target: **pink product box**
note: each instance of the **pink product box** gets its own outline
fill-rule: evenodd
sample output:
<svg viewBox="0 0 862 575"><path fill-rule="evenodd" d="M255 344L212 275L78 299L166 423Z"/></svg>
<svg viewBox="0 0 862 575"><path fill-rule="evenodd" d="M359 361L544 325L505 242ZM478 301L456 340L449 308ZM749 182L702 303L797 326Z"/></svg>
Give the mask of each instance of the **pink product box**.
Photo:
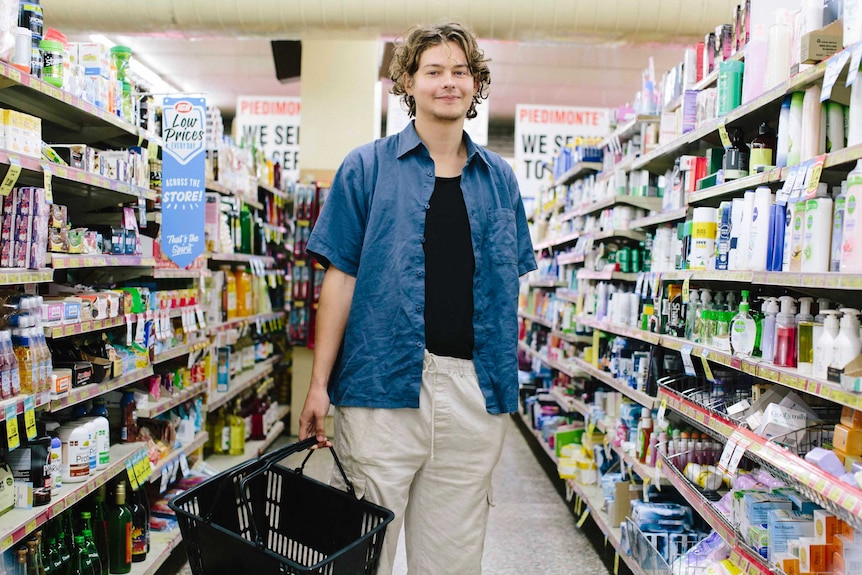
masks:
<svg viewBox="0 0 862 575"><path fill-rule="evenodd" d="M7 268L12 267L12 255L14 244L11 240L2 239L0 242L0 267Z"/></svg>
<svg viewBox="0 0 862 575"><path fill-rule="evenodd" d="M43 325L50 326L60 325L63 323L65 312L65 304L62 302L47 302L42 304L42 321Z"/></svg>

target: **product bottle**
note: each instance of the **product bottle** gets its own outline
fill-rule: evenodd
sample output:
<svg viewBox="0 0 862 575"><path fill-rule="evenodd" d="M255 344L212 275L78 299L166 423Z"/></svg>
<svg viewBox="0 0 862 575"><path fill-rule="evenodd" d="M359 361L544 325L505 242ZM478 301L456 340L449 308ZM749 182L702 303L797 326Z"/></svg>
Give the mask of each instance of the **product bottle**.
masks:
<svg viewBox="0 0 862 575"><path fill-rule="evenodd" d="M214 454L226 454L229 449L229 428L227 435L227 441L225 441L225 422L224 409L219 407L212 418L212 425L210 433L212 440L212 448Z"/></svg>
<svg viewBox="0 0 862 575"><path fill-rule="evenodd" d="M725 154L723 160L723 168L725 181L746 177L749 173L749 153L748 148L743 140L744 136L742 130L738 128L732 128L728 130L731 146L725 150Z"/></svg>
<svg viewBox="0 0 862 575"><path fill-rule="evenodd" d="M842 181L840 188L836 187L832 190L837 190L837 194L833 193L833 207L832 230L829 271L834 272L840 271L840 266L843 247L843 229L844 215L846 204L846 189L847 181Z"/></svg>
<svg viewBox="0 0 862 575"><path fill-rule="evenodd" d="M17 550L16 553L15 575L27 575L27 569L28 551L26 547L24 547Z"/></svg>
<svg viewBox="0 0 862 575"><path fill-rule="evenodd" d="M733 355L745 358L750 357L753 351L756 337L756 326L755 322L749 313L749 305L748 298L750 293L746 290L742 290L742 301L739 305L739 312L733 317L730 328L730 344Z"/></svg>
<svg viewBox="0 0 862 575"><path fill-rule="evenodd" d="M824 312L830 309L830 300L823 298L817 298L818 312L814 319L813 334L813 340L815 348L822 333L825 317Z"/></svg>
<svg viewBox="0 0 862 575"><path fill-rule="evenodd" d="M120 403L121 422L119 442L124 443L136 442L137 438L137 417L136 412L137 408L133 390L126 389L123 393Z"/></svg>
<svg viewBox="0 0 862 575"><path fill-rule="evenodd" d="M798 334L797 341L797 367L800 373L808 375L811 374L813 366L813 354L814 340L813 335L814 321L814 317L810 312L812 304L814 300L810 297L801 297L799 300L800 312L797 314L796 319Z"/></svg>
<svg viewBox="0 0 862 575"><path fill-rule="evenodd" d="M649 411L645 409L642 411L641 418L638 425L637 435L636 454L640 462L645 462L649 443L650 436L652 432L652 422Z"/></svg>
<svg viewBox="0 0 862 575"><path fill-rule="evenodd" d="M99 554L101 567L102 575L108 575L110 562L107 519L105 501L106 487L103 483L96 491L93 496L93 504L91 512L92 518L91 531L92 529L94 543Z"/></svg>
<svg viewBox="0 0 862 575"><path fill-rule="evenodd" d="M107 509L109 552L109 569L111 574L124 574L130 572L132 559L132 544L131 540L132 526L132 518L131 513L126 505L126 484L122 480L116 484L114 505Z"/></svg>
<svg viewBox="0 0 862 575"><path fill-rule="evenodd" d="M853 170L847 175L846 198L842 236L842 252L840 266L840 271L844 273L862 273L862 239L858 238L860 231L860 212L862 212L862 159L860 159Z"/></svg>
<svg viewBox="0 0 862 575"><path fill-rule="evenodd" d="M84 529L82 532L82 536L84 540L84 550L89 562L92 566L92 571L93 575L100 575L103 571L100 557L93 538L93 532L89 529Z"/></svg>
<svg viewBox="0 0 862 575"><path fill-rule="evenodd" d="M775 132L765 121L759 126L758 135L750 143L749 175L753 175L759 172L761 168L768 169L775 165L774 160L777 145Z"/></svg>
<svg viewBox="0 0 862 575"><path fill-rule="evenodd" d="M6 358L6 362L10 367L12 395L16 395L21 393L21 389L20 370L16 354L14 350L12 339L12 334L11 330L2 330L2 353Z"/></svg>
<svg viewBox="0 0 862 575"><path fill-rule="evenodd" d="M36 390L33 386L37 383L34 382L33 355L31 349L31 344L29 340L26 336L27 332L26 328L19 328L12 331L12 339L14 348L14 352L18 361L20 380L20 391L24 394L33 394Z"/></svg>
<svg viewBox="0 0 862 575"><path fill-rule="evenodd" d="M779 298L781 306L781 310L776 319L774 354L774 358L773 363L778 366L787 367L796 367L797 358L796 356L797 346L796 342L797 336L797 330L795 314L793 312L793 308L795 301L793 297L789 296L783 296Z"/></svg>
<svg viewBox="0 0 862 575"><path fill-rule="evenodd" d="M100 568L91 558L86 544L84 535L78 535L74 537L75 550L76 548L70 573L77 575L98 575L100 572Z"/></svg>
<svg viewBox="0 0 862 575"><path fill-rule="evenodd" d="M27 571L28 575L44 575L44 569L41 552L38 542L35 537L28 540L26 544L27 552Z"/></svg>
<svg viewBox="0 0 862 575"><path fill-rule="evenodd" d="M825 380L828 376L828 369L832 362L834 355L834 344L839 332L839 312L835 310L824 310L824 324L821 335L817 340L815 348L813 373L814 377Z"/></svg>
<svg viewBox="0 0 862 575"><path fill-rule="evenodd" d="M149 528L148 519L148 511L143 501L142 494L145 488L141 487L138 491L133 491L131 501L130 509L132 516L132 530L131 534L132 554L132 562L141 562L147 559L147 543Z"/></svg>
<svg viewBox="0 0 862 575"><path fill-rule="evenodd" d="M660 438L660 434L653 429L650 435L648 447L645 462L651 467L655 467L657 458L658 447L658 443Z"/></svg>
<svg viewBox="0 0 862 575"><path fill-rule="evenodd" d="M242 455L245 450L245 424L244 420L240 414L241 410L241 405L238 399L233 412L228 416L229 428L229 455Z"/></svg>
<svg viewBox="0 0 862 575"><path fill-rule="evenodd" d="M697 290L692 289L690 292L688 306L686 310L685 329L685 338L690 341L696 341L696 328L701 306L699 299L699 295Z"/></svg>
<svg viewBox="0 0 862 575"><path fill-rule="evenodd" d="M237 316L237 301L236 278L230 267L231 266L222 266L221 269L224 273L225 280L223 309L225 310L225 319L228 321L235 319Z"/></svg>
<svg viewBox="0 0 862 575"><path fill-rule="evenodd" d="M253 300L252 275L248 271L245 266L240 266L236 271L235 277L236 281L237 316L242 317L255 314L256 310L254 309Z"/></svg>
<svg viewBox="0 0 862 575"><path fill-rule="evenodd" d="M859 310L848 308L843 308L839 311L843 314L840 321L840 327L838 335L834 340L831 367L841 370L851 361L862 353L862 343L859 332L860 327L858 318Z"/></svg>
<svg viewBox="0 0 862 575"><path fill-rule="evenodd" d="M682 472L690 461L690 435L688 431L683 431L680 436L680 439L678 451L679 454L677 458L678 462L678 467Z"/></svg>
<svg viewBox="0 0 862 575"><path fill-rule="evenodd" d="M776 318L779 311L778 302L775 297L765 298L763 309L764 314L762 338L761 337L762 360L769 362L773 362L774 358L775 332Z"/></svg>

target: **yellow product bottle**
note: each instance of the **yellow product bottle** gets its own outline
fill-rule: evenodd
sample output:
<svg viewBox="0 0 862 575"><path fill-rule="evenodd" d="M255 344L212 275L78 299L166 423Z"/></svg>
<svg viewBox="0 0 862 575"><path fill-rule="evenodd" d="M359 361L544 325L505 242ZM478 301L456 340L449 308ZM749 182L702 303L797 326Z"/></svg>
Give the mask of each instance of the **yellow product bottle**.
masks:
<svg viewBox="0 0 862 575"><path fill-rule="evenodd" d="M224 407L216 411L212 427L213 445L213 454L227 454L229 446L229 429L226 425Z"/></svg>
<svg viewBox="0 0 862 575"><path fill-rule="evenodd" d="M15 355L18 361L18 365L20 381L20 390L22 394L32 394L37 391L33 386L38 384L37 378L34 378L34 358L31 352L31 345L25 328L13 330L12 338Z"/></svg>
<svg viewBox="0 0 862 575"><path fill-rule="evenodd" d="M239 266L235 273L236 290L237 312L237 317L244 317L254 313L252 290L252 276L247 270L245 266Z"/></svg>
<svg viewBox="0 0 862 575"><path fill-rule="evenodd" d="M238 317L237 310L237 295L236 278L229 266L224 266L221 268L224 273L225 280L224 303L224 308L227 320L229 321Z"/></svg>
<svg viewBox="0 0 862 575"><path fill-rule="evenodd" d="M245 450L245 422L241 415L240 401L238 400L232 413L228 416L228 420L230 431L230 438L229 455L243 455Z"/></svg>

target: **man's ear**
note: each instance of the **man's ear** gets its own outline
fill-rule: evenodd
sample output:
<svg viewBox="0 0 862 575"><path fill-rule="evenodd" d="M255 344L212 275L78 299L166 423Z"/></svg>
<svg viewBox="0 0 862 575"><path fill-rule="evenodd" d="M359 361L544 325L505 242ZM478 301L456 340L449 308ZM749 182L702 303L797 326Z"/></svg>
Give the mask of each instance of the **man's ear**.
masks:
<svg viewBox="0 0 862 575"><path fill-rule="evenodd" d="M411 92L413 88L414 84L412 76L405 72L402 75L402 84L406 90L407 94L412 96Z"/></svg>

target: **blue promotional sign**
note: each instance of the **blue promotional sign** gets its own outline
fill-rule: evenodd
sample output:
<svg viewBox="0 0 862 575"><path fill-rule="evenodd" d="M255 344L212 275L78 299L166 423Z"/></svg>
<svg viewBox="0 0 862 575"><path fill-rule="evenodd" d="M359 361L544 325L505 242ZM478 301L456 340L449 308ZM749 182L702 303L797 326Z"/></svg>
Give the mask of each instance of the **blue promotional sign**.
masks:
<svg viewBox="0 0 862 575"><path fill-rule="evenodd" d="M161 205L162 211L161 249L178 267L185 268L204 252L205 196L205 156L206 104L204 98L165 97L163 107L162 132L163 139L162 192Z"/></svg>

